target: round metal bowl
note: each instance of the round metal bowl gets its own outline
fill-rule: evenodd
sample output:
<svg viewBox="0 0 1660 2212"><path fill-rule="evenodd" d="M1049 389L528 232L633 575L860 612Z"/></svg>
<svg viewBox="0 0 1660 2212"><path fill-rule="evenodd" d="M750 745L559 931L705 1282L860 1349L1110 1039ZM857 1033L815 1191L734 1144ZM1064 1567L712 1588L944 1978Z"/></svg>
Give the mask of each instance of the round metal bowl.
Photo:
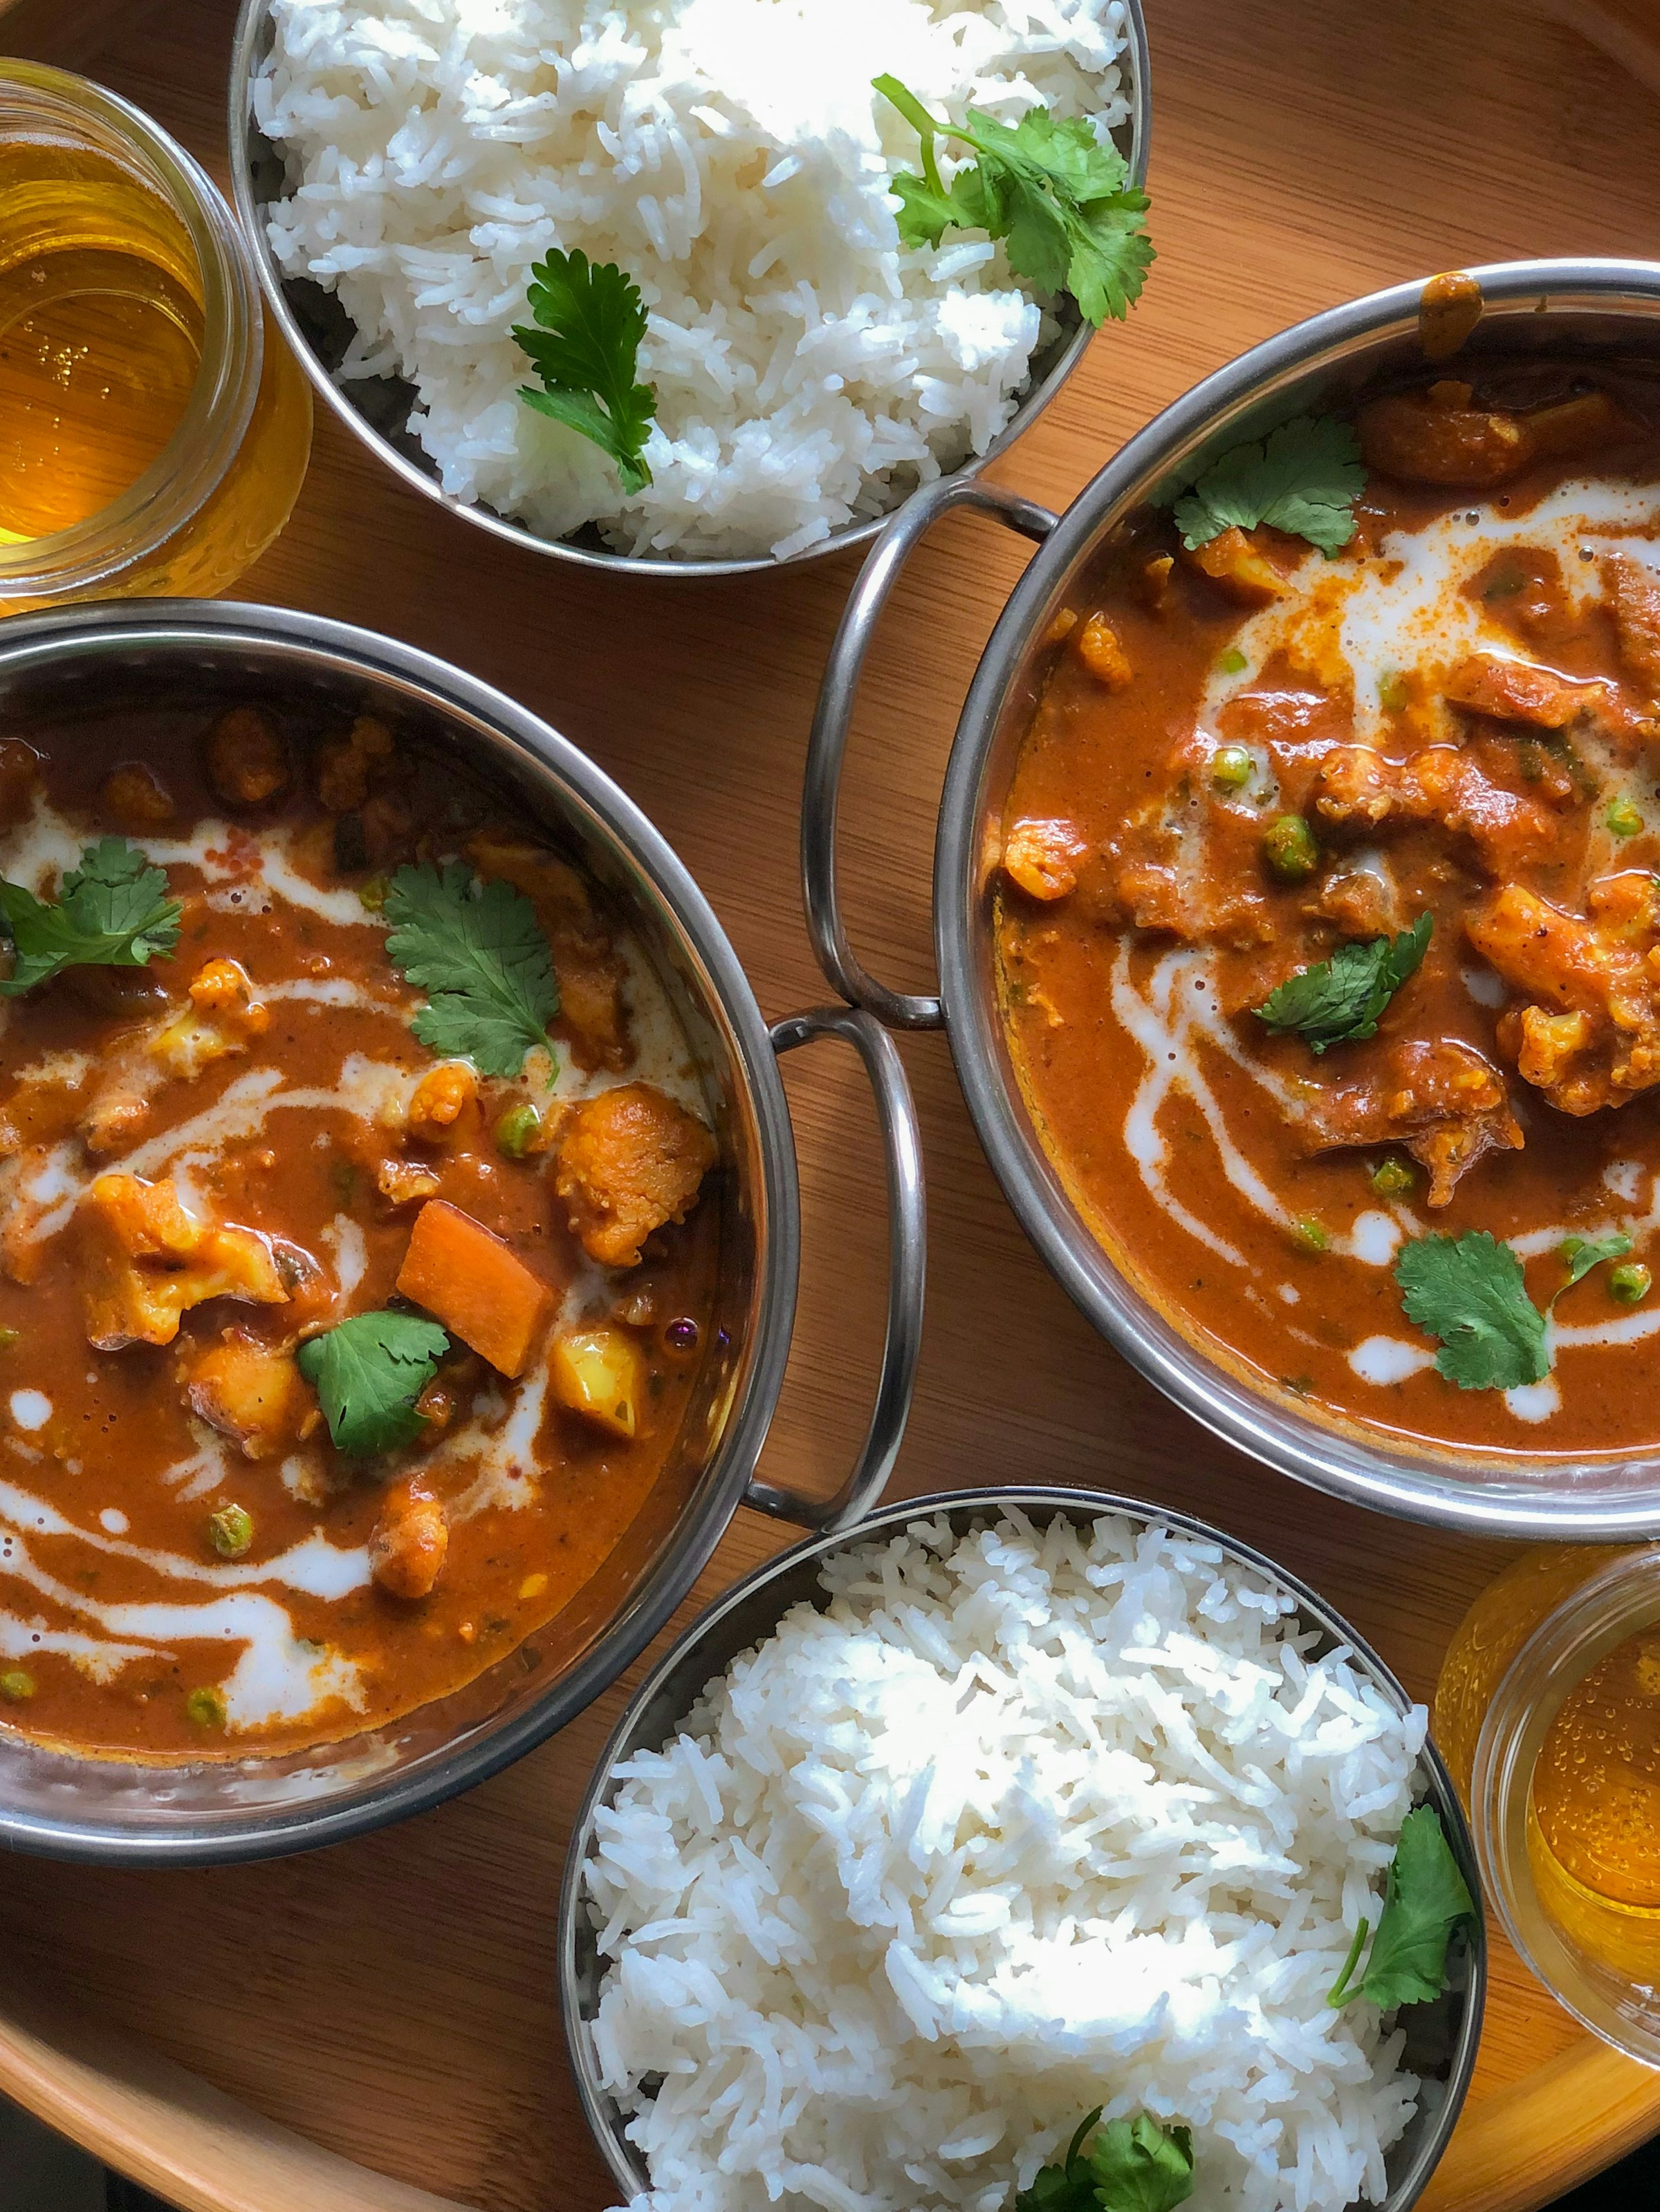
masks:
<svg viewBox="0 0 1660 2212"><path fill-rule="evenodd" d="M702 1078L721 1146L721 1253L709 1352L664 1472L623 1540L562 1613L466 1687L381 1728L292 1755L180 1766L77 1756L0 1727L0 1846L84 1860L198 1863L265 1856L334 1842L435 1805L516 1759L580 1711L642 1650L689 1591L740 1503L807 1527L847 1527L880 1494L906 1421L921 1327L925 1232L918 1133L894 1042L866 1015L842 1005L813 1009L769 1026L715 915L667 843L621 790L569 742L497 691L407 646L306 615L250 605L143 600L15 619L0 627L0 715L9 728L108 721L129 702L204 712L255 696L307 713L383 717L410 743L458 760L586 867L629 918L678 1013ZM797 1162L777 1055L826 1036L857 1049L874 1089L891 1208L888 1324L871 1425L848 1480L832 1499L817 1502L755 1480L754 1469L781 1389L794 1322L800 1234Z"/></svg>
<svg viewBox="0 0 1660 2212"><path fill-rule="evenodd" d="M916 1522L943 1516L958 1537L1016 1510L1042 1526L1061 1515L1083 1522L1109 1513L1197 1536L1217 1546L1229 1565L1255 1571L1292 1596L1301 1626L1315 1632L1320 1655L1343 1644L1398 1713L1409 1710L1410 1698L1375 1652L1309 1588L1265 1556L1196 1519L1122 1496L1050 1486L960 1491L885 1506L849 1535L821 1536L794 1547L730 1589L690 1626L635 1694L601 1756L574 1829L559 1906L560 2003L573 2069L587 2118L625 2201L642 2198L652 2186L644 2160L626 2133L627 2118L602 2085L592 2031L605 1965L584 1893L584 1869L593 1849L596 1811L611 1802L617 1763L671 1741L706 1686L740 1654L768 1637L793 1605L828 1602L818 1577L825 1555L848 1544L880 1540ZM1481 2028L1486 1984L1486 1947L1475 1851L1461 1806L1439 1754L1427 1744L1420 1761L1418 1801L1435 1807L1479 1911L1475 1927L1456 1936L1449 1956L1450 1985L1443 1998L1399 2014L1408 2039L1403 2064L1425 2080L1427 2091L1406 2132L1387 2156L1388 2193L1377 2212L1407 2212L1426 2186L1453 2130L1473 2069Z"/></svg>
<svg viewBox="0 0 1660 2212"><path fill-rule="evenodd" d="M979 1138L1024 1228L1069 1294L1113 1346L1179 1405L1228 1442L1282 1472L1332 1493L1406 1518L1498 1535L1603 1540L1651 1533L1660 1525L1660 1455L1572 1455L1418 1445L1377 1429L1316 1416L1294 1397L1218 1362L1146 1295L1073 1203L1029 1116L1009 1054L997 1000L993 922L995 865L1005 799L1046 666L1045 629L1117 529L1138 516L1163 486L1176 490L1219 453L1303 411L1341 406L1373 383L1424 368L1419 319L1425 286L1414 281L1337 307L1278 334L1199 384L1129 441L1060 517L997 486L947 482L930 488L886 526L855 584L832 651L816 717L807 768L801 850L810 925L823 966L847 996L897 1029L945 1028ZM867 973L852 950L838 903L835 845L838 783L860 668L884 601L910 552L939 515L959 505L976 507L1040 544L997 623L970 686L945 779L933 867L933 922L939 981L937 997L896 993ZM1660 361L1660 263L1553 260L1478 267L1485 308L1458 360L1540 356Z"/></svg>
<svg viewBox="0 0 1660 2212"><path fill-rule="evenodd" d="M404 483L461 518L522 549L614 573L645 577L714 578L763 572L836 554L869 544L889 519L885 514L851 523L782 563L769 556L739 559L626 555L609 549L593 526L567 538L549 538L483 504L461 501L442 490L434 463L407 427L417 398L412 383L390 377L340 381L336 376L354 330L339 301L313 280L289 278L279 268L271 248L265 211L289 189L284 156L261 132L253 118L252 87L271 43L271 0L243 0L234 49L229 88L229 140L234 198L271 313L325 403ZM983 454L973 457L940 481L956 483L971 479L1027 428L1055 396L1082 358L1093 333L1068 297L1061 297L1055 314L1057 333L1034 356L1025 393L1006 428ZM1137 186L1145 183L1149 147L1151 64L1141 0L1122 0L1127 46L1121 60L1131 113L1115 137ZM890 514L919 495L911 493Z"/></svg>

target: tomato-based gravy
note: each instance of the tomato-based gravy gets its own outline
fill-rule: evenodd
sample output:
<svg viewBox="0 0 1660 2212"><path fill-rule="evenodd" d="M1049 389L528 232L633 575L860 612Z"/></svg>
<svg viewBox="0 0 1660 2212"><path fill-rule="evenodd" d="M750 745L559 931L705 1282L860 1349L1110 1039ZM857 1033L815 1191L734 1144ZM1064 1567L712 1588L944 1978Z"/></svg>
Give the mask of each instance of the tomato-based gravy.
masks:
<svg viewBox="0 0 1660 2212"><path fill-rule="evenodd" d="M438 748L368 715L333 719L260 697L35 730L14 716L0 744L0 867L8 939L0 1007L0 1724L96 1754L198 1759L285 1751L372 1729L469 1682L565 1607L617 1548L664 1473L708 1346L720 1236L711 1109L668 997L626 914L502 799L449 766Z"/></svg>

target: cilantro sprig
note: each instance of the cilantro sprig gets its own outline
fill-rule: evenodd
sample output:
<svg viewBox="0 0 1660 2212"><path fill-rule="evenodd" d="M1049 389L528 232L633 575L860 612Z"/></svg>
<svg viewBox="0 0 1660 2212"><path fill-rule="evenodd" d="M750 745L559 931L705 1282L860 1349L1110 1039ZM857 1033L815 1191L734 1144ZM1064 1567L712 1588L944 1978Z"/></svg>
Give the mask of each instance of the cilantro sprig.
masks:
<svg viewBox="0 0 1660 2212"><path fill-rule="evenodd" d="M515 326L513 335L542 380L542 388L521 387L519 395L527 405L574 429L601 448L616 464L624 494L635 495L653 482L643 449L658 404L655 386L635 381L639 348L648 325L638 284L615 264L592 264L580 248L569 253L556 249L533 268L526 301L536 327Z"/></svg>
<svg viewBox="0 0 1660 2212"><path fill-rule="evenodd" d="M1171 2212L1193 2193L1194 2169L1190 2130L1178 2124L1165 2130L1144 2112L1133 2120L1116 2118L1098 2130L1086 2154L1083 2144L1101 2118L1099 2106L1086 2115L1076 2130L1061 2163L1041 2168L1031 2187L1016 2194L1015 2212Z"/></svg>
<svg viewBox="0 0 1660 2212"><path fill-rule="evenodd" d="M1567 1274L1541 1312L1527 1293L1521 1260L1513 1249L1486 1231L1471 1231L1458 1238L1436 1234L1413 1238L1402 1245L1393 1268L1408 1317L1441 1342L1435 1363L1438 1373L1463 1389L1512 1389L1542 1380L1553 1365L1547 1320L1558 1298L1601 1263L1621 1258L1633 1249L1630 1236L1620 1231L1596 1239L1569 1237L1558 1249Z"/></svg>
<svg viewBox="0 0 1660 2212"><path fill-rule="evenodd" d="M1462 1389L1511 1389L1538 1382L1550 1370L1545 1317L1527 1294L1521 1261L1511 1247L1481 1230L1456 1238L1436 1233L1403 1243L1393 1268L1408 1319L1440 1340L1436 1370Z"/></svg>
<svg viewBox="0 0 1660 2212"><path fill-rule="evenodd" d="M1436 1998L1446 1986L1446 1954L1454 1929L1475 1916L1475 1905L1433 1808L1426 1804L1407 1814L1388 1872L1385 1900L1363 1972L1356 1974L1368 1933L1368 1921L1360 1919L1348 1956L1326 2001L1335 2008L1361 1998L1384 2011Z"/></svg>
<svg viewBox="0 0 1660 2212"><path fill-rule="evenodd" d="M336 1448L349 1457L368 1457L392 1450L417 1438L428 1425L416 1405L449 1346L448 1335L439 1324L410 1314L386 1310L357 1316L301 1344L295 1356L301 1372L316 1389Z"/></svg>
<svg viewBox="0 0 1660 2212"><path fill-rule="evenodd" d="M44 902L23 886L0 878L0 910L15 952L13 973L0 982L0 996L17 996L74 965L97 965L139 968L176 950L182 906L168 896L168 878L124 838L107 836L84 849L79 866L64 873L57 902Z"/></svg>
<svg viewBox="0 0 1660 2212"><path fill-rule="evenodd" d="M1280 985L1255 1012L1275 1033L1300 1032L1317 1056L1335 1043L1371 1038L1394 994L1420 966L1432 933L1432 915L1426 910L1408 929L1399 935L1343 945L1327 960L1304 968Z"/></svg>
<svg viewBox="0 0 1660 2212"><path fill-rule="evenodd" d="M1353 426L1337 417L1299 415L1272 431L1263 440L1246 441L1223 453L1174 503L1174 519L1189 550L1195 550L1232 526L1248 531L1265 524L1305 539L1332 558L1347 544L1354 533L1353 502L1365 488L1367 475Z"/></svg>
<svg viewBox="0 0 1660 2212"><path fill-rule="evenodd" d="M1100 143L1086 118L1057 118L1041 107L1030 110L1012 127L983 111L970 110L965 124L938 120L898 79L885 73L872 84L920 133L921 173L897 173L889 186L899 204L897 219L901 242L909 246L937 246L947 227L983 231L1004 243L1011 269L1043 292L1069 292L1085 319L1098 328L1109 316L1122 320L1141 289L1155 252L1144 231L1148 196L1130 181L1127 163L1110 143ZM942 136L971 147L978 159L958 167L948 188L942 180L935 148Z"/></svg>
<svg viewBox="0 0 1660 2212"><path fill-rule="evenodd" d="M546 1026L559 1009L559 994L547 943L530 899L501 879L479 884L465 864L452 861L441 871L428 866L400 867L392 878L382 912L392 926L386 944L389 957L411 985L428 993L429 1004L413 1018L413 1034L439 1056L469 1058L483 1074L510 1078L520 1073L527 1051L545 1042Z"/></svg>

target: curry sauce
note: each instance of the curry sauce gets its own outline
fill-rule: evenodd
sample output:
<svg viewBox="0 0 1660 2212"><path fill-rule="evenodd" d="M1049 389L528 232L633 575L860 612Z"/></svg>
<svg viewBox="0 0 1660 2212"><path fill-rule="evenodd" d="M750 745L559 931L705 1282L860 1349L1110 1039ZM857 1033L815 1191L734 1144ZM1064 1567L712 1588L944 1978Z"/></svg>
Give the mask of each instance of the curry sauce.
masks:
<svg viewBox="0 0 1660 2212"><path fill-rule="evenodd" d="M1231 527L1191 548L1166 514L1135 517L1051 629L1049 667L1006 802L997 912L1000 988L1016 1066L1032 1117L1076 1204L1113 1255L1188 1334L1269 1391L1411 1443L1577 1455L1660 1446L1660 1295L1650 1295L1660 1206L1660 388L1642 374L1589 378L1579 364L1492 365L1375 396L1353 418L1365 469L1349 541L1331 556L1273 526ZM1541 1325L1549 1371L1513 1388L1461 1388L1437 1368L1437 1340L1407 1317L1396 1266L1414 1240L1479 1231L1510 1245ZM1277 989L1349 947L1397 945L1412 932L1428 946L1375 1023L1323 1048L1262 1015ZM1575 1237L1627 1254L1570 1281Z"/></svg>
<svg viewBox="0 0 1660 2212"><path fill-rule="evenodd" d="M104 837L164 877L177 943L138 966L74 965L4 1001L0 1052L0 1723L97 1753L198 1759L290 1749L374 1728L474 1679L568 1605L615 1549L661 1479L708 1346L719 1243L709 1114L686 1042L643 947L582 872L503 818L502 802L373 718L319 728L254 698L216 714L164 712L73 734L16 728L0 746L0 877L50 902ZM432 1049L416 1033L429 1000L389 957L389 910L410 873L502 912L550 956L559 1009L511 1077ZM435 1348L380 1449L337 1443L326 1376L307 1350L367 1316Z"/></svg>

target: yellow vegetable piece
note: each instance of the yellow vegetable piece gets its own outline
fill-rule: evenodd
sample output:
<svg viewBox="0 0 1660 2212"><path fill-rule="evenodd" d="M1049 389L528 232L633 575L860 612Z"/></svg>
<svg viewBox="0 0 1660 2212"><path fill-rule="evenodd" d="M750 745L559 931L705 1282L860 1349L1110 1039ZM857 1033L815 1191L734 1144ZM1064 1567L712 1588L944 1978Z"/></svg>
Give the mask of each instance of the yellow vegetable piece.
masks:
<svg viewBox="0 0 1660 2212"><path fill-rule="evenodd" d="M562 1331L555 1339L550 1368L556 1401L627 1441L636 1434L643 1375L640 1352L632 1338L614 1327L601 1324Z"/></svg>

